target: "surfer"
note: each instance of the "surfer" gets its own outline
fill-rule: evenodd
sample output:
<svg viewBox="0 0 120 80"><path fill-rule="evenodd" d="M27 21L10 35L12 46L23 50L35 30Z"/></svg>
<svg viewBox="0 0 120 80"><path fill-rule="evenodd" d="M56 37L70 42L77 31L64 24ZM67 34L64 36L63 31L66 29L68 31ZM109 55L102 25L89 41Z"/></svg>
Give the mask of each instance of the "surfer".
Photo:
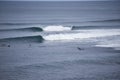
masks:
<svg viewBox="0 0 120 80"><path fill-rule="evenodd" d="M79 50L85 50L79 47L76 48Z"/></svg>

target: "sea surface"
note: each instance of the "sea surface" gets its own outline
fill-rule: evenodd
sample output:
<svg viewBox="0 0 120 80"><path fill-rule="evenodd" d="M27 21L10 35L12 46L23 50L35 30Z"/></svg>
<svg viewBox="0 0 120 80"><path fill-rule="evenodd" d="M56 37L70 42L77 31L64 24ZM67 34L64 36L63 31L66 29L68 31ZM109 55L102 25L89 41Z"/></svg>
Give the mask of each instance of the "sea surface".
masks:
<svg viewBox="0 0 120 80"><path fill-rule="evenodd" d="M71 2L63 1L28 1L0 1L0 80L120 80L120 1L69 1Z"/></svg>

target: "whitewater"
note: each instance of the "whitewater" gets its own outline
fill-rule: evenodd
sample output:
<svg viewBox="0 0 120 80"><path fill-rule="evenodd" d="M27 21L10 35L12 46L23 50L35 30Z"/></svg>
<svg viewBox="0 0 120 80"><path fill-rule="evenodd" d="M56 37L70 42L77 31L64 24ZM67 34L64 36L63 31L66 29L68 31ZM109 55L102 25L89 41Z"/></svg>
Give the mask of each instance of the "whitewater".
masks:
<svg viewBox="0 0 120 80"><path fill-rule="evenodd" d="M120 1L51 1L53 2L47 1L0 1L0 80L120 80L120 13Z"/></svg>
<svg viewBox="0 0 120 80"><path fill-rule="evenodd" d="M97 28L93 29L94 28L90 29L81 29L81 27L77 26L76 25L77 29L75 29L75 26L70 26L54 25L49 25L51 26L39 27L33 27L21 28L15 29L17 28L7 29L1 29L1 34L12 33L14 33L10 35L12 36L8 35L10 36L6 35L8 36L3 36L3 39L2 36L0 40L3 41L5 40L9 42L9 40L14 40L14 41L16 40L21 41L25 40L23 41L36 41L36 39L39 43L40 42L44 40L45 41L64 41L77 40L81 41L86 40L90 40L91 38L96 39L92 41L94 41L98 38L106 38L112 36L110 37L116 36L120 36L120 30L119 28L115 29L117 28L108 29L110 28L104 29L95 29ZM99 43L95 45L97 46L104 46L104 48L106 44L106 47L117 47L117 48L120 47L120 46L118 46L120 44L119 41L116 41L116 42L118 45L114 44L114 38L112 42L112 40L110 40L106 42L106 40L102 42L102 44L100 45L101 42L99 42ZM13 34L17 32L17 33L19 35ZM23 34L26 34L26 36L21 35ZM109 43L109 46L108 45L107 43ZM79 29L77 28L79 27Z"/></svg>

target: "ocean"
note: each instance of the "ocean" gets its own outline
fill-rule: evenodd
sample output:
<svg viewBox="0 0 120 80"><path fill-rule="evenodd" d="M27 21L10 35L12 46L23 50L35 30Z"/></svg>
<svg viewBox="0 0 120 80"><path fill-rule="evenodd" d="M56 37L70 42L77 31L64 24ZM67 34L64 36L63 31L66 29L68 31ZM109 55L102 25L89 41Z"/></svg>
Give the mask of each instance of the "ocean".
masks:
<svg viewBox="0 0 120 80"><path fill-rule="evenodd" d="M120 64L120 1L0 1L0 80L120 80L120 68L119 70Z"/></svg>

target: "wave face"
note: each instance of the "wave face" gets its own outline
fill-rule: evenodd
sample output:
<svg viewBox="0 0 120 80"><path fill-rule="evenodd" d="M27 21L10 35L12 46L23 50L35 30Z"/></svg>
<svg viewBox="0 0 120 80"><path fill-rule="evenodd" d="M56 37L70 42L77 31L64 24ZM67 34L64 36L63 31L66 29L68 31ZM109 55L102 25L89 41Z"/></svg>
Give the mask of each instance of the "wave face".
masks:
<svg viewBox="0 0 120 80"><path fill-rule="evenodd" d="M25 30L28 31L26 30L31 31L43 31L43 29L39 27L32 27L28 28L24 28L20 30Z"/></svg>
<svg viewBox="0 0 120 80"><path fill-rule="evenodd" d="M39 27L27 27L29 28L25 28L13 29L4 29L0 30L1 31L31 31L36 32L43 31L43 29Z"/></svg>
<svg viewBox="0 0 120 80"><path fill-rule="evenodd" d="M20 37L8 38L0 39L0 42L19 42L17 41L22 42L40 42L40 43L44 41L42 40L44 40L42 36L38 35L40 36L28 36Z"/></svg>

